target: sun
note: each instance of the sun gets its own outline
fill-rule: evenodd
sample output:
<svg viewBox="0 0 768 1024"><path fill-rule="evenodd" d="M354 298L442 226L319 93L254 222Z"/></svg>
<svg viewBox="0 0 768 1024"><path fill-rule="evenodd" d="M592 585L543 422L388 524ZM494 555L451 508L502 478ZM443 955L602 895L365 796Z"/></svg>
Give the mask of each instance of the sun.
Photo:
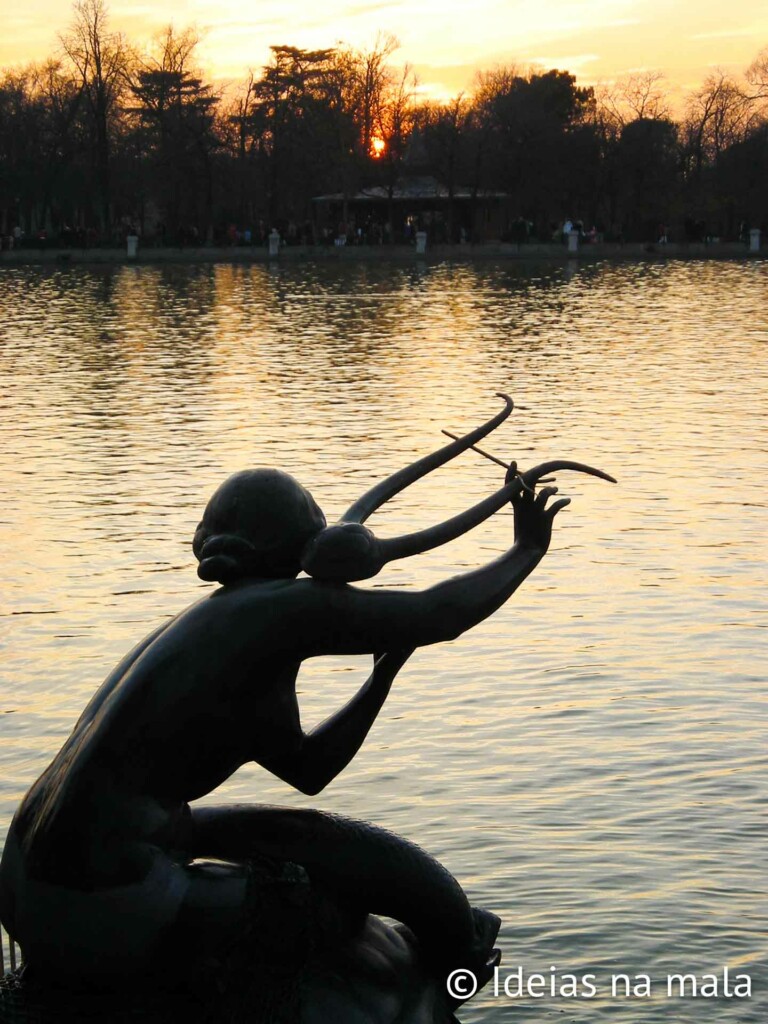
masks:
<svg viewBox="0 0 768 1024"><path fill-rule="evenodd" d="M375 135L371 140L371 153L374 158L378 158L382 156L386 148L385 140Z"/></svg>

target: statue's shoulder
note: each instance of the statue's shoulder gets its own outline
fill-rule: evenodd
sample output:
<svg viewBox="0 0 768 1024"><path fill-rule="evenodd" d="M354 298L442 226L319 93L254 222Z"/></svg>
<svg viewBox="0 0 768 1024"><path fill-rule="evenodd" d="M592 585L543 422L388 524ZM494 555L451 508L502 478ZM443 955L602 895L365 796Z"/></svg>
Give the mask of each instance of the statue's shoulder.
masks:
<svg viewBox="0 0 768 1024"><path fill-rule="evenodd" d="M292 608L298 609L299 605L308 601L320 585L310 578L282 578L278 579L245 579L229 585L221 586L183 612L179 618L185 621L198 616L202 617L223 615L229 617L241 611L251 615L258 612L266 616L289 614Z"/></svg>

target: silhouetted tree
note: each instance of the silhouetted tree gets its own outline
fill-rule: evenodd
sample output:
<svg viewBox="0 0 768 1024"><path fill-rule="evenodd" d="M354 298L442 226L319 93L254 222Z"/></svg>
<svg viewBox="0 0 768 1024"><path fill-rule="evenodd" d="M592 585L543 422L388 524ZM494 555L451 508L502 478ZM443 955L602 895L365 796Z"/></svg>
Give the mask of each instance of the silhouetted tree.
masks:
<svg viewBox="0 0 768 1024"><path fill-rule="evenodd" d="M180 230L192 235L202 226L204 235L212 229L213 179L212 156L219 144L214 128L217 99L210 86L204 83L194 67L194 55L199 42L197 33L189 29L178 33L171 25L158 40L155 54L141 60L130 78L130 90L134 101L129 109L135 121L134 133L140 149L149 163L153 185L152 191L167 228L177 237Z"/></svg>
<svg viewBox="0 0 768 1024"><path fill-rule="evenodd" d="M33 95L31 69L16 71L6 71L0 81L0 194L3 231L8 231L12 222L22 221L28 230L32 225L33 211L39 199L37 173L42 166L43 155L41 141L43 111Z"/></svg>
<svg viewBox="0 0 768 1024"><path fill-rule="evenodd" d="M601 86L596 92L596 97L601 106L607 113L619 130L632 121L639 120L671 120L671 112L668 99L665 93L666 80L663 73L655 70L647 70L621 77L609 87Z"/></svg>
<svg viewBox="0 0 768 1024"><path fill-rule="evenodd" d="M264 68L261 77L252 84L253 103L249 129L264 169L265 205L269 222L302 220L307 215L310 194L327 190L330 184L342 178L352 147L354 132L347 70L334 49L310 51L288 46L272 46L272 62Z"/></svg>
<svg viewBox="0 0 768 1024"><path fill-rule="evenodd" d="M679 175L678 138L676 125L669 120L645 118L631 121L622 129L618 142L618 164L620 176L622 217L628 237L643 240L655 241L658 225L668 223L678 191Z"/></svg>
<svg viewBox="0 0 768 1024"><path fill-rule="evenodd" d="M83 185L83 155L88 150L84 128L82 95L76 82L59 61L50 60L32 67L33 88L41 120L40 146L43 163L38 179L42 192L38 219L42 226L51 219L53 226L71 226L82 220L82 212L90 203Z"/></svg>
<svg viewBox="0 0 768 1024"><path fill-rule="evenodd" d="M406 172L430 171L446 186L450 201L458 185L468 186L476 198L485 190L506 192L513 212L535 222L542 237L567 214L610 228L623 224L629 236L648 238L661 221L707 221L719 232L735 236L740 222L765 219L764 169L768 104L768 49L761 50L743 77L714 71L689 97L680 123L672 121L662 75L654 71L632 74L609 87L580 88L570 73L501 66L478 75L472 95L441 103L418 103L413 70L391 66L398 40L380 35L367 52L342 46L318 51L274 45L270 63L225 102L196 68L197 33L169 28L144 56L110 28L105 0L76 0L71 28L61 37L63 51L59 59L0 72L0 232L22 223L26 230L127 226L152 210L172 233L186 226L209 234L214 226L262 219L270 226L298 226L308 215L313 195L328 192L341 195L345 223L349 200L362 183L377 181L388 188L391 225L394 189ZM448 237L456 237L454 202L448 201Z"/></svg>
<svg viewBox="0 0 768 1024"><path fill-rule="evenodd" d="M256 221L256 205L254 201L254 193L257 186L257 147L254 126L256 103L255 77L252 70L245 84L235 95L222 112L222 125L220 134L234 159L235 171L235 186L237 197L235 216L238 221L243 223Z"/></svg>
<svg viewBox="0 0 768 1024"><path fill-rule="evenodd" d="M688 172L699 175L706 164L714 164L725 149L744 139L755 119L753 102L745 91L734 79L721 71L708 75L702 87L689 98L683 123Z"/></svg>
<svg viewBox="0 0 768 1024"><path fill-rule="evenodd" d="M735 237L741 224L746 228L759 227L768 233L768 191L765 186L768 179L768 123L763 123L756 127L741 141L728 148L721 156L717 168L716 183L720 201L730 216L729 228Z"/></svg>
<svg viewBox="0 0 768 1024"><path fill-rule="evenodd" d="M401 46L395 36L379 34L373 46L368 51L355 51L351 54L353 79L352 84L353 93L352 98L358 130L357 144L362 157L378 156L373 147L374 137L378 138L383 110L386 104L386 97L391 88L393 72L389 62L392 54Z"/></svg>
<svg viewBox="0 0 768 1024"><path fill-rule="evenodd" d="M765 47L758 55L747 70L746 77L751 89L752 98L756 100L768 100L768 47Z"/></svg>
<svg viewBox="0 0 768 1024"><path fill-rule="evenodd" d="M469 183L472 172L471 161L471 139L473 112L467 99L461 94L447 103L426 104L418 111L417 121L431 166L435 174L447 187L449 200L448 209L448 239L456 241L457 232L454 197L457 186Z"/></svg>
<svg viewBox="0 0 768 1024"><path fill-rule="evenodd" d="M391 72L384 82L376 115L376 135L384 144L379 160L383 169L388 198L388 215L389 237L394 241L394 208L393 199L395 187L402 172L403 163L416 119L414 99L417 81L410 64L405 64L399 73Z"/></svg>
<svg viewBox="0 0 768 1024"><path fill-rule="evenodd" d="M569 137L575 128L587 123L587 114L594 100L592 89L577 87L574 76L558 70L520 74L514 69L502 68L479 77L476 99L477 120L483 139L481 147L485 186L500 189L510 194L518 210L536 222L545 222L553 216L563 218L571 201L567 153L572 141Z"/></svg>
<svg viewBox="0 0 768 1024"><path fill-rule="evenodd" d="M69 30L59 38L69 61L76 72L89 115L89 130L96 187L100 201L99 214L103 231L108 232L111 222L111 160L118 116L132 57L129 47L121 34L108 31L108 12L104 0L76 0L74 7L74 20Z"/></svg>

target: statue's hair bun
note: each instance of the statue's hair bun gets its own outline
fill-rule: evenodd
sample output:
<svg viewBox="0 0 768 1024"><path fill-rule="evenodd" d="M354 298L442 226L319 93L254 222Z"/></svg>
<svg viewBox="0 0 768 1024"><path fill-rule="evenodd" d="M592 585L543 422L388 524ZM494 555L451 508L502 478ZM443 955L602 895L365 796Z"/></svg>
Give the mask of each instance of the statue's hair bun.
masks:
<svg viewBox="0 0 768 1024"><path fill-rule="evenodd" d="M197 573L200 578L209 582L230 583L247 574L252 567L256 553L253 545L244 539L233 534L217 534L207 538L201 544L195 543L194 549L199 562Z"/></svg>
<svg viewBox="0 0 768 1024"><path fill-rule="evenodd" d="M203 559L198 566L197 572L200 579L210 582L218 582L224 584L234 581L242 574L242 568L237 560L223 555Z"/></svg>
<svg viewBox="0 0 768 1024"><path fill-rule="evenodd" d="M231 476L219 487L208 502L193 539L193 551L199 562L198 574L202 579L228 584L246 578L294 578L301 569L301 553L307 541L326 526L325 518L310 494L290 475L274 469L244 470Z"/></svg>

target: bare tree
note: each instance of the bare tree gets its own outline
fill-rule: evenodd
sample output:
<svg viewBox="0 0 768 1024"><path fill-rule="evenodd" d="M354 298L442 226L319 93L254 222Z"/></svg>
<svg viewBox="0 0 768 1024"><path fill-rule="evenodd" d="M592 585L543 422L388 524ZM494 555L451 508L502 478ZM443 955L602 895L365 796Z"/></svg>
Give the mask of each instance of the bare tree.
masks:
<svg viewBox="0 0 768 1024"><path fill-rule="evenodd" d="M76 0L74 7L74 20L69 30L59 38L67 57L77 73L82 91L91 115L96 179L100 196L102 229L107 233L111 222L111 194L110 167L114 127L132 56L130 49L123 36L108 30L108 12L104 0Z"/></svg>
<svg viewBox="0 0 768 1024"><path fill-rule="evenodd" d="M250 69L247 81L229 101L221 112L223 117L223 134L231 153L235 154L236 175L238 198L237 211L240 220L253 220L254 211L249 200L249 165L253 160L256 149L256 135L253 129L256 105L255 73Z"/></svg>
<svg viewBox="0 0 768 1024"><path fill-rule="evenodd" d="M751 89L751 98L755 100L768 100L768 47L765 47L757 56L748 69L746 73L746 77Z"/></svg>
<svg viewBox="0 0 768 1024"><path fill-rule="evenodd" d="M474 104L479 108L486 107L492 104L496 96L508 94L514 89L517 82L524 77L524 72L514 64L508 65L497 65L490 69L476 72L473 90Z"/></svg>
<svg viewBox="0 0 768 1024"><path fill-rule="evenodd" d="M723 151L734 144L743 140L755 123L756 113L753 100L735 80L719 69L707 77L702 87L688 99L683 126L690 171L699 173L704 163L714 163Z"/></svg>
<svg viewBox="0 0 768 1024"><path fill-rule="evenodd" d="M41 222L45 222L46 216L56 194L60 213L66 218L70 218L81 200L71 189L73 174L82 149L82 93L73 77L62 65L61 61L52 59L32 68L35 95L38 99L44 114L43 121L42 151L44 155L44 165L41 179L44 185L43 205L41 212ZM70 189L65 183L70 178Z"/></svg>
<svg viewBox="0 0 768 1024"><path fill-rule="evenodd" d="M354 100L360 132L359 141L363 156L375 155L373 148L373 141L378 132L385 95L392 83L392 70L388 62L393 53L399 48L400 44L395 36L379 34L370 50L355 52L353 56L354 62Z"/></svg>
<svg viewBox="0 0 768 1024"><path fill-rule="evenodd" d="M393 222L394 206L393 200L395 187L415 122L415 110L414 99L417 79L410 65L406 63L397 75L394 71L389 74L383 88L376 116L375 133L383 142L382 158L387 169L386 180L388 199L389 238L394 240L394 226Z"/></svg>
<svg viewBox="0 0 768 1024"><path fill-rule="evenodd" d="M610 85L604 84L596 88L595 93L597 104L603 112L602 117L607 124L612 123L618 131L633 120L670 120L671 112L665 92L665 77L662 72L650 70L629 74Z"/></svg>

